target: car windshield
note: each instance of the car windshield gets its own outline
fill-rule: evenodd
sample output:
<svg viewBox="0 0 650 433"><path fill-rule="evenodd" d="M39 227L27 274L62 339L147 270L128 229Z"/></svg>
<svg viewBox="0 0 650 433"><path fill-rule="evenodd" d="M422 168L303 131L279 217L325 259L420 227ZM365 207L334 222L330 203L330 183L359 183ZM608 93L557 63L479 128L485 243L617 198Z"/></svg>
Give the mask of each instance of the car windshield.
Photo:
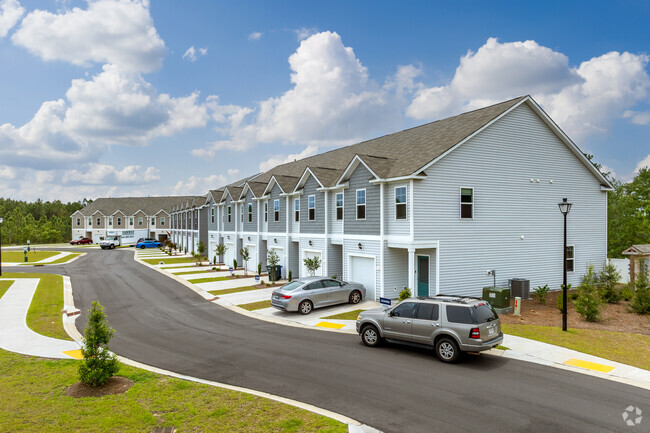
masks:
<svg viewBox="0 0 650 433"><path fill-rule="evenodd" d="M498 315L489 303L481 303L475 307L475 317L478 324L489 322L497 319Z"/></svg>
<svg viewBox="0 0 650 433"><path fill-rule="evenodd" d="M286 291L290 291L295 289L303 285L305 283L298 281L293 281L281 287L280 290Z"/></svg>

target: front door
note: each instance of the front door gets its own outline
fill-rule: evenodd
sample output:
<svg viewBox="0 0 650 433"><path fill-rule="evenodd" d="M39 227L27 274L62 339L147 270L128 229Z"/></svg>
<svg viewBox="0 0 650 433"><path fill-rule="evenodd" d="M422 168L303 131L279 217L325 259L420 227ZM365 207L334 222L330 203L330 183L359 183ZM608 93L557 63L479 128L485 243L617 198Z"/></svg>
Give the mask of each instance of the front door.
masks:
<svg viewBox="0 0 650 433"><path fill-rule="evenodd" d="M418 280L417 287L418 285L417 294L419 296L429 296L429 256L418 256L417 261Z"/></svg>

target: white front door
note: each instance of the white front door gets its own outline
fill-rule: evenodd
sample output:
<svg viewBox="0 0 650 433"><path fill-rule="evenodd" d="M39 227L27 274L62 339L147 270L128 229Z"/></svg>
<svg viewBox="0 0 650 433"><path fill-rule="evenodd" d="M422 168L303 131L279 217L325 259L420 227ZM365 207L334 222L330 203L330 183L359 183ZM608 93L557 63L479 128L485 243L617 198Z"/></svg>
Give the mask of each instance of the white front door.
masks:
<svg viewBox="0 0 650 433"><path fill-rule="evenodd" d="M278 256L280 260L278 264L280 266L282 266L281 272L285 275L288 272L285 267L284 252L284 248L280 247L271 247L270 246L269 251L273 250ZM267 258L267 265L268 263L268 256Z"/></svg>
<svg viewBox="0 0 650 433"><path fill-rule="evenodd" d="M349 260L350 271L349 274L349 281L363 284L366 289L366 298L370 300L375 300L376 296L375 289L376 285L376 281L375 258L369 257L354 256L350 255Z"/></svg>
<svg viewBox="0 0 650 433"><path fill-rule="evenodd" d="M228 242L224 244L227 248L227 249L224 255L224 264L228 267L232 267L233 265L233 261L236 257L235 244L231 242Z"/></svg>
<svg viewBox="0 0 650 433"><path fill-rule="evenodd" d="M245 246L248 250L250 259L248 260L246 265L249 272L257 272L257 260L258 262L256 247L255 245L245 245ZM242 265L244 265L243 262Z"/></svg>
<svg viewBox="0 0 650 433"><path fill-rule="evenodd" d="M322 252L319 251L303 250L302 260L301 267L301 273L300 277L304 277L311 276L304 263L304 259L313 258L318 258L321 262L321 266L315 271L314 276L323 276L322 256Z"/></svg>

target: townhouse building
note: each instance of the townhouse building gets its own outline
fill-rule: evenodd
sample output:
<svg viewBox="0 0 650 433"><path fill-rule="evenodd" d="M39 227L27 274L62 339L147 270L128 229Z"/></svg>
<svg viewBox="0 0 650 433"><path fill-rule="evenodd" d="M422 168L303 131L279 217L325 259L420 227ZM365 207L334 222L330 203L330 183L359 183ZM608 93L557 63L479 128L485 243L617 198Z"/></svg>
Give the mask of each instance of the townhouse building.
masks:
<svg viewBox="0 0 650 433"><path fill-rule="evenodd" d="M403 287L410 287L415 295L455 294L479 295L483 286L492 285L493 279L486 271L495 271L497 286L507 286L510 278L526 278L532 287L545 284L559 289L563 270L563 217L556 204L566 197L574 204L568 217L568 282L577 286L590 263L600 269L606 258L606 206L611 184L529 95L466 113L282 165L208 192L207 196L178 200L171 208L171 237L194 252L199 239L208 247L208 256L214 259L216 244L226 244L225 264L231 265L234 258L242 265L240 250L247 247L251 258L245 266L255 272L259 262L265 267L270 250L279 254L283 278L305 276L304 258L319 257L323 264L315 274L333 276L365 284L369 298L396 298Z"/></svg>
<svg viewBox="0 0 650 433"><path fill-rule="evenodd" d="M84 208L72 214L72 239L79 239L83 237L91 238L96 243L107 236L122 236L126 238L151 238L163 240L171 236L170 208L182 197L135 197L113 198L98 198Z"/></svg>

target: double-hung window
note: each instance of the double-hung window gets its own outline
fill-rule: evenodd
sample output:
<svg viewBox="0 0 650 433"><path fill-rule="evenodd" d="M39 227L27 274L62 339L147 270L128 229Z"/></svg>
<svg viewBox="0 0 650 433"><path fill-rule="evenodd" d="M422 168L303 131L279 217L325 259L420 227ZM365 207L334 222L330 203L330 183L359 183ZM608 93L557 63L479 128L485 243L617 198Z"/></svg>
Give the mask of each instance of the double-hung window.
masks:
<svg viewBox="0 0 650 433"><path fill-rule="evenodd" d="M297 199L294 199L294 208L295 218L295 222L299 222L300 218L299 216L300 214L300 202L299 198L295 198Z"/></svg>
<svg viewBox="0 0 650 433"><path fill-rule="evenodd" d="M395 211L396 219L407 219L407 189L406 185L401 187L395 187Z"/></svg>
<svg viewBox="0 0 650 433"><path fill-rule="evenodd" d="M244 221L244 215L243 210L244 212L244 208L243 204L239 206L240 210L240 222L243 223Z"/></svg>
<svg viewBox="0 0 650 433"><path fill-rule="evenodd" d="M118 217L117 220L117 226L121 226L121 217Z"/></svg>
<svg viewBox="0 0 650 433"><path fill-rule="evenodd" d="M567 272L574 272L575 254L575 247L572 245L566 247L566 266Z"/></svg>
<svg viewBox="0 0 650 433"><path fill-rule="evenodd" d="M98 227L101 226L101 218L99 217L97 217L97 225Z"/></svg>
<svg viewBox="0 0 650 433"><path fill-rule="evenodd" d="M232 208L229 204L229 206L227 206L227 222L230 223L232 222Z"/></svg>
<svg viewBox="0 0 650 433"><path fill-rule="evenodd" d="M138 219L138 225L141 226L143 225L143 219L144 218L140 217Z"/></svg>
<svg viewBox="0 0 650 433"><path fill-rule="evenodd" d="M309 195L308 198L308 220L310 221L314 221L315 219L315 195Z"/></svg>
<svg viewBox="0 0 650 433"><path fill-rule="evenodd" d="M252 203L249 203L248 206L248 221L249 223L252 222L253 212L253 208Z"/></svg>
<svg viewBox="0 0 650 433"><path fill-rule="evenodd" d="M460 219L473 219L474 212L473 211L474 198L473 195L473 188L460 188Z"/></svg>
<svg viewBox="0 0 650 433"><path fill-rule="evenodd" d="M132 228L134 225L134 218L132 217L129 218L129 223Z"/></svg>
<svg viewBox="0 0 650 433"><path fill-rule="evenodd" d="M215 221L215 209L213 206L211 209L211 223L214 223Z"/></svg>
<svg viewBox="0 0 650 433"><path fill-rule="evenodd" d="M274 202L274 221L279 221L280 212L280 208L279 199L275 199Z"/></svg>
<svg viewBox="0 0 650 433"><path fill-rule="evenodd" d="M79 218L77 218L76 223L77 226L81 226L81 219Z"/></svg>
<svg viewBox="0 0 650 433"><path fill-rule="evenodd" d="M366 189L360 189L356 191L356 220L366 220Z"/></svg>
<svg viewBox="0 0 650 433"><path fill-rule="evenodd" d="M151 226L155 226L156 219L157 218L153 217L151 219Z"/></svg>
<svg viewBox="0 0 650 433"><path fill-rule="evenodd" d="M268 222L268 201L265 201L264 206L264 221L265 223Z"/></svg>
<svg viewBox="0 0 650 433"><path fill-rule="evenodd" d="M92 217L89 217L88 220L88 225L91 226L92 226Z"/></svg>
<svg viewBox="0 0 650 433"><path fill-rule="evenodd" d="M343 220L343 206L344 202L343 197L343 193L337 193L336 196L336 220Z"/></svg>
<svg viewBox="0 0 650 433"><path fill-rule="evenodd" d="M160 220L160 225L163 226L165 225L165 217L161 217Z"/></svg>

